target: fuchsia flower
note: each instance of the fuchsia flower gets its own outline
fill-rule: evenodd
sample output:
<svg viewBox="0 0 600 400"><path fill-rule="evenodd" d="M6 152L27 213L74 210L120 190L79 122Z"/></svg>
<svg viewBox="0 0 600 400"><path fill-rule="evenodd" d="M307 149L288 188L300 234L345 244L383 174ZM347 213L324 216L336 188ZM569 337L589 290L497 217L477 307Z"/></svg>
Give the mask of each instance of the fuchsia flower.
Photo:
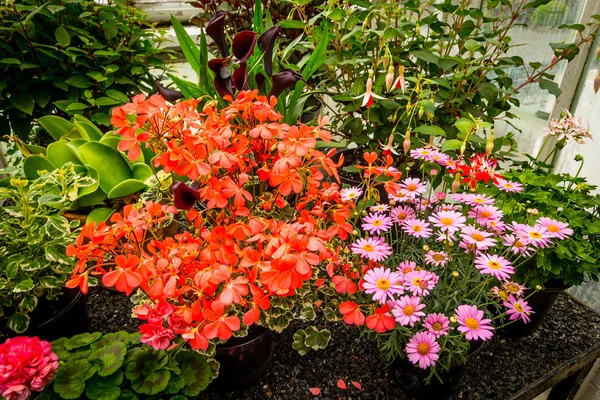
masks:
<svg viewBox="0 0 600 400"><path fill-rule="evenodd" d="M416 178L407 178L401 182L400 186L406 193L411 199L417 197L426 191L426 186L421 183L420 179Z"/></svg>
<svg viewBox="0 0 600 400"><path fill-rule="evenodd" d="M441 211L431 215L428 220L435 226L439 228L443 232L455 233L463 227L465 226L466 218L461 214L455 211Z"/></svg>
<svg viewBox="0 0 600 400"><path fill-rule="evenodd" d="M496 245L496 240L492 238L493 234L479 229L473 226L467 225L462 229L462 233L460 235L463 240L460 244L460 248L479 250L485 250Z"/></svg>
<svg viewBox="0 0 600 400"><path fill-rule="evenodd" d="M430 250L426 253L425 258L425 263L429 265L433 265L437 267L443 267L447 264L448 260L448 255L447 253L443 251L438 251Z"/></svg>
<svg viewBox="0 0 600 400"><path fill-rule="evenodd" d="M437 338L443 335L447 335L449 330L449 318L445 315L441 313L431 313L426 316L423 322L423 326L431 333Z"/></svg>
<svg viewBox="0 0 600 400"><path fill-rule="evenodd" d="M510 317L511 322L518 319L522 319L524 323L529 323L530 321L529 315L534 312L525 300L521 298L517 298L513 295L509 295L508 301L504 301L503 305L508 308L507 313Z"/></svg>
<svg viewBox="0 0 600 400"><path fill-rule="evenodd" d="M460 332L464 333L467 340L476 340L481 339L485 341L493 337L493 328L491 325L492 319L483 319L484 315L483 311L477 309L476 305L461 305L455 310L456 314L455 317L456 317L460 326L457 328Z"/></svg>
<svg viewBox="0 0 600 400"><path fill-rule="evenodd" d="M366 294L373 294L373 299L384 305L388 300L394 300L394 295L401 293L405 290L402 285L402 278L400 274L393 272L388 268L379 267L368 271L364 277L364 282L363 286Z"/></svg>
<svg viewBox="0 0 600 400"><path fill-rule="evenodd" d="M573 234L573 229L567 228L570 224L556 220L546 217L541 217L536 221L538 226L544 227L547 231L547 235L552 238L565 239Z"/></svg>
<svg viewBox="0 0 600 400"><path fill-rule="evenodd" d="M425 315L425 313L421 311L426 305L420 303L420 298L415 296L410 296L406 295L397 300L393 305L392 312L396 320L400 325L405 326L409 325L413 328L415 322L419 321L421 317Z"/></svg>
<svg viewBox="0 0 600 400"><path fill-rule="evenodd" d="M340 190L340 194L342 202L343 201L354 201L358 200L363 193L363 192L360 188L356 187L352 187L348 188L345 188Z"/></svg>
<svg viewBox="0 0 600 400"><path fill-rule="evenodd" d="M500 280L508 280L514 272L514 269L510 262L503 257L495 254L487 255L489 254L481 254L476 257L475 262L475 267L480 270L481 274L488 274Z"/></svg>
<svg viewBox="0 0 600 400"><path fill-rule="evenodd" d="M361 238L357 240L357 242L350 245L350 249L353 253L361 256L373 261L381 261L385 259L392 254L391 247L387 244L383 238L370 237L368 238Z"/></svg>
<svg viewBox="0 0 600 400"><path fill-rule="evenodd" d="M411 338L406 346L406 352L410 361L414 364L418 364L420 368L425 369L430 366L434 366L439 357L440 346L436 341L434 335L428 332L418 332Z"/></svg>
<svg viewBox="0 0 600 400"><path fill-rule="evenodd" d="M398 206L391 209L390 214L391 217L394 222L402 223L404 221L408 219L411 219L415 217L415 213L414 211L411 207L407 206Z"/></svg>
<svg viewBox="0 0 600 400"><path fill-rule="evenodd" d="M415 262L406 260L399 263L397 270L403 274L408 274L408 273L413 271L417 266Z"/></svg>
<svg viewBox="0 0 600 400"><path fill-rule="evenodd" d="M26 337L22 336L8 339L0 347L0 395L9 400L15 400L26 399L32 391L41 392L50 382L54 373L59 366L58 358L56 354L52 352L51 344L36 337Z"/></svg>
<svg viewBox="0 0 600 400"><path fill-rule="evenodd" d="M524 189L523 185L519 183L507 181L503 179L498 179L497 183L496 184L497 188L502 191L507 192L519 193L523 191Z"/></svg>
<svg viewBox="0 0 600 400"><path fill-rule="evenodd" d="M423 238L427 239L431 236L432 232L431 228L428 227L431 225L423 220L412 218L404 221L402 226L402 230L411 236L419 238Z"/></svg>
<svg viewBox="0 0 600 400"><path fill-rule="evenodd" d="M425 296L429 294L430 290L432 290L438 282L439 278L438 276L430 272L423 270L416 271L416 270L408 273L404 275L404 286L406 290L410 291L413 295L420 296Z"/></svg>
<svg viewBox="0 0 600 400"><path fill-rule="evenodd" d="M362 228L372 234L378 234L383 233L388 231L393 224L392 218L381 213L377 212L369 215L364 218L364 223L362 224Z"/></svg>

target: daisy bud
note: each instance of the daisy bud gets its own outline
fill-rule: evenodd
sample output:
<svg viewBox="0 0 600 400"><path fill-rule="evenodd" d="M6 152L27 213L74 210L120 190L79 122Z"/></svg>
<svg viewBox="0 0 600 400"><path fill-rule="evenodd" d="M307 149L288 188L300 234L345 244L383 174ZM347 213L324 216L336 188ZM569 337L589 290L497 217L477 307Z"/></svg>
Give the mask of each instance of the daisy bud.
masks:
<svg viewBox="0 0 600 400"><path fill-rule="evenodd" d="M394 75L393 66L390 66L388 70L388 72L385 79L386 84L386 88L389 93L394 81Z"/></svg>
<svg viewBox="0 0 600 400"><path fill-rule="evenodd" d="M470 188L470 192L472 193L476 193L477 191L477 189L475 188Z"/></svg>
<svg viewBox="0 0 600 400"><path fill-rule="evenodd" d="M451 316L450 319L450 320L452 323L456 323L457 321L457 320L455 316Z"/></svg>
<svg viewBox="0 0 600 400"><path fill-rule="evenodd" d="M362 215L367 215L367 211L365 210L363 210L362 213Z"/></svg>
<svg viewBox="0 0 600 400"><path fill-rule="evenodd" d="M536 285L535 289L539 291L542 290L542 286L540 285Z"/></svg>
<svg viewBox="0 0 600 400"><path fill-rule="evenodd" d="M452 274L452 276L456 278L457 277L459 277L459 272L457 271L453 271Z"/></svg>
<svg viewBox="0 0 600 400"><path fill-rule="evenodd" d="M358 216L359 215L358 212L355 211L353 214L354 216Z"/></svg>
<svg viewBox="0 0 600 400"><path fill-rule="evenodd" d="M395 200L391 200L390 199L389 204L392 206L396 205L396 201Z"/></svg>
<svg viewBox="0 0 600 400"><path fill-rule="evenodd" d="M427 252L428 250L429 252L430 248L428 245L424 245L423 247L423 251Z"/></svg>
<svg viewBox="0 0 600 400"><path fill-rule="evenodd" d="M527 213L532 215L534 216L539 214L539 211L537 209L533 208L531 209L527 209Z"/></svg>
<svg viewBox="0 0 600 400"><path fill-rule="evenodd" d="M454 245L454 243L452 242L448 242L448 246L451 247L455 246Z"/></svg>
<svg viewBox="0 0 600 400"><path fill-rule="evenodd" d="M436 176L438 174L438 170L436 169L431 169L430 172L431 176Z"/></svg>
<svg viewBox="0 0 600 400"><path fill-rule="evenodd" d="M345 254L349 254L350 252L349 248L347 247L345 247L343 251L344 251Z"/></svg>
<svg viewBox="0 0 600 400"><path fill-rule="evenodd" d="M358 235L358 231L357 230L353 230L352 233L352 235Z"/></svg>

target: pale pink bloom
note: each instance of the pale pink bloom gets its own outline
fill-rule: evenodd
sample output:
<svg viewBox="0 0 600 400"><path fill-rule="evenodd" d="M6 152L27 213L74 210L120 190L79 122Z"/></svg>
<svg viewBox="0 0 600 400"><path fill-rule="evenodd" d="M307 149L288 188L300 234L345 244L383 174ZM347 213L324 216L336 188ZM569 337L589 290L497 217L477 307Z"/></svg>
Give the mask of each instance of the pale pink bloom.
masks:
<svg viewBox="0 0 600 400"><path fill-rule="evenodd" d="M428 250L425 256L425 263L429 265L433 265L437 267L444 267L448 262L448 255L445 251L440 251Z"/></svg>
<svg viewBox="0 0 600 400"><path fill-rule="evenodd" d="M508 301L504 301L503 305L508 308L507 315L510 315L509 319L512 321L519 319L522 319L524 323L529 323L530 321L529 315L535 312L532 309L524 299L520 298L510 295Z"/></svg>
<svg viewBox="0 0 600 400"><path fill-rule="evenodd" d="M392 313L397 321L400 325L414 327L415 322L419 321L421 317L425 315L425 313L421 311L426 305L420 303L420 298L415 296L410 296L406 295L401 297L393 303Z"/></svg>
<svg viewBox="0 0 600 400"><path fill-rule="evenodd" d="M370 108L373 104L373 100L374 98L379 99L385 99L385 97L380 96L373 93L372 90L373 82L371 77L370 76L367 80L365 93L361 95L356 97L358 100L358 98L362 98L362 100L361 107L365 107Z"/></svg>
<svg viewBox="0 0 600 400"><path fill-rule="evenodd" d="M526 289L526 286L520 284L515 282L507 282L502 285L502 289L518 298L523 296Z"/></svg>
<svg viewBox="0 0 600 400"><path fill-rule="evenodd" d="M573 116L567 109L563 110L561 119L553 119L548 126L544 128L544 136L554 136L559 141L573 140L578 143L581 144L585 143L584 139L587 138L591 139L592 137L589 128L584 128L581 119Z"/></svg>
<svg viewBox="0 0 600 400"><path fill-rule="evenodd" d="M350 245L350 249L353 253L361 256L373 261L381 261L385 259L392 254L391 247L385 242L383 238L370 237L368 238L361 238L357 240L357 242Z"/></svg>
<svg viewBox="0 0 600 400"><path fill-rule="evenodd" d="M426 186L417 178L407 178L401 182L400 187L406 192L409 197L413 198L417 197L426 191Z"/></svg>
<svg viewBox="0 0 600 400"><path fill-rule="evenodd" d="M455 239L455 234L453 234L449 232L438 232L437 235L436 242L450 242L454 243L456 238Z"/></svg>
<svg viewBox="0 0 600 400"><path fill-rule="evenodd" d="M401 190L398 190L397 195L390 195L389 197L391 201L394 201L398 203L412 202L413 199L409 195L407 191L403 189L399 189Z"/></svg>
<svg viewBox="0 0 600 400"><path fill-rule="evenodd" d="M405 349L409 360L414 364L418 364L420 368L425 369L428 367L434 366L439 357L440 346L436 341L434 335L428 332L418 332L410 339Z"/></svg>
<svg viewBox="0 0 600 400"><path fill-rule="evenodd" d="M449 325L450 322L448 317L441 313L431 313L426 316L423 322L423 326L431 333L437 338L443 335L447 335L450 328Z"/></svg>
<svg viewBox="0 0 600 400"><path fill-rule="evenodd" d="M552 237L549 233L546 228L540 225L531 226L527 225L523 225L515 233L520 240L526 245L531 245L537 248L544 248L552 246L552 241L550 240Z"/></svg>
<svg viewBox="0 0 600 400"><path fill-rule="evenodd" d="M492 233L487 232L470 225L466 225L462 230L461 236L462 240L459 247L471 250L485 250L496 245L496 240L492 237Z"/></svg>
<svg viewBox="0 0 600 400"><path fill-rule="evenodd" d="M403 231L412 236L419 238L419 237L424 238L429 238L433 231L429 228L430 224L420 219L413 218L403 221L402 227Z"/></svg>
<svg viewBox="0 0 600 400"><path fill-rule="evenodd" d="M438 211L460 211L460 209L457 205L448 203L445 203L438 206Z"/></svg>
<svg viewBox="0 0 600 400"><path fill-rule="evenodd" d="M429 161L435 162L441 165L447 165L447 163L450 159L450 158L447 154L439 152L433 153ZM430 171L433 172L433 170Z"/></svg>
<svg viewBox="0 0 600 400"><path fill-rule="evenodd" d="M435 149L427 147L426 147L424 148L418 148L410 152L410 157L414 158L415 159L420 159L428 161L432 161L434 155L439 154L441 153Z"/></svg>
<svg viewBox="0 0 600 400"><path fill-rule="evenodd" d="M399 206L392 208L390 211L390 215L393 221L395 222L402 223L404 220L413 218L415 217L415 213L413 209L411 207L407 206Z"/></svg>
<svg viewBox="0 0 600 400"><path fill-rule="evenodd" d="M394 295L402 293L404 289L402 285L403 280L400 274L393 272L388 268L380 267L368 271L364 277L364 282L363 286L365 290L365 293L373 295L373 299L384 305L388 300L394 300Z"/></svg>
<svg viewBox="0 0 600 400"><path fill-rule="evenodd" d="M364 218L364 222L362 225L362 229L372 234L378 234L386 232L390 229L393 224L392 218L378 212L369 215Z"/></svg>
<svg viewBox="0 0 600 400"><path fill-rule="evenodd" d="M456 232L465 226L466 218L461 214L455 211L441 211L430 215L429 220L434 226L439 228L442 232L446 231L452 233Z"/></svg>
<svg viewBox="0 0 600 400"><path fill-rule="evenodd" d="M507 181L503 179L498 179L496 185L499 190L507 192L519 193L523 191L524 189L523 185L519 183L515 182Z"/></svg>
<svg viewBox="0 0 600 400"><path fill-rule="evenodd" d="M449 159L443 160L441 163L440 161L440 165L447 167L449 169L455 169L457 166L457 161L451 158L447 158Z"/></svg>
<svg viewBox="0 0 600 400"><path fill-rule="evenodd" d="M475 262L475 267L480 270L481 274L488 274L500 280L504 281L509 279L514 272L514 268L508 260L501 256L494 254L489 255L487 254L481 254L476 257Z"/></svg>
<svg viewBox="0 0 600 400"><path fill-rule="evenodd" d="M541 217L535 222L546 229L549 237L561 239L565 239L573 234L573 229L568 228L569 224L556 220L546 217Z"/></svg>
<svg viewBox="0 0 600 400"><path fill-rule="evenodd" d="M432 291L439 279L437 275L431 272L423 270L414 270L404 275L404 286L406 290L410 291L413 295L420 296L425 296L429 294L431 289Z"/></svg>
<svg viewBox="0 0 600 400"><path fill-rule="evenodd" d="M514 235L508 234L502 237L503 241L502 244L507 247L510 246L510 250L514 255L522 253L524 256L528 257L532 254L534 249L532 247L528 246L520 239Z"/></svg>
<svg viewBox="0 0 600 400"><path fill-rule="evenodd" d="M139 342L147 344L152 347L156 350L163 350L168 348L171 343L171 341L175 336L172 330L165 327L159 324L151 324L147 323L139 326L139 330L142 335Z"/></svg>
<svg viewBox="0 0 600 400"><path fill-rule="evenodd" d="M475 305L461 305L457 307L455 316L460 326L457 328L460 332L464 333L467 340L476 340L481 339L485 341L493 337L493 328L491 325L492 319L484 319L484 312L480 310L479 311Z"/></svg>
<svg viewBox="0 0 600 400"><path fill-rule="evenodd" d="M472 208L468 213L468 217L476 220L476 222L482 225L485 225L491 221L497 222L501 220L503 216L503 212L496 207L492 205L479 205Z"/></svg>
<svg viewBox="0 0 600 400"><path fill-rule="evenodd" d="M340 190L340 194L342 202L343 201L357 201L363 193L363 191L358 187L352 187L348 188L345 188Z"/></svg>
<svg viewBox="0 0 600 400"><path fill-rule="evenodd" d="M492 197L481 194L464 194L462 201L467 204L473 206L488 204L495 204L495 201Z"/></svg>
<svg viewBox="0 0 600 400"><path fill-rule="evenodd" d="M10 387L3 392L2 393L2 397L7 400L24 400L28 399L31 393L30 389L23 385L15 385Z"/></svg>
<svg viewBox="0 0 600 400"><path fill-rule="evenodd" d="M471 194L465 193L452 193L451 195L451 199L459 203L464 203L466 198L466 196L472 196Z"/></svg>
<svg viewBox="0 0 600 400"><path fill-rule="evenodd" d="M369 210L372 212L384 212L389 210L390 208L390 206L386 204L377 204L375 205L370 207Z"/></svg>
<svg viewBox="0 0 600 400"><path fill-rule="evenodd" d="M487 220L483 225L488 228L489 228L490 231L496 235L500 235L504 233L506 230L506 224L502 221Z"/></svg>
<svg viewBox="0 0 600 400"><path fill-rule="evenodd" d="M417 266L415 262L413 261L406 260L399 263L397 270L403 274L406 274L414 270Z"/></svg>

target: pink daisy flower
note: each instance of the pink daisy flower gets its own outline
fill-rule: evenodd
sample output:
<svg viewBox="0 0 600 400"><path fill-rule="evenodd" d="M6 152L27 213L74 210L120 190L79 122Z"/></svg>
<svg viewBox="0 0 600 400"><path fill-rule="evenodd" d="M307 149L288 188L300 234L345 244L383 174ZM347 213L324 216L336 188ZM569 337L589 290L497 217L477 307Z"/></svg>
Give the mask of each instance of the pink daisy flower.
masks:
<svg viewBox="0 0 600 400"><path fill-rule="evenodd" d="M459 244L461 248L478 250L485 250L496 245L496 241L491 233L478 229L473 226L467 225L462 229L462 233L460 235L463 241Z"/></svg>
<svg viewBox="0 0 600 400"><path fill-rule="evenodd" d="M403 180L400 186L406 193L408 197L413 198L417 197L426 191L426 186L421 183L420 179L416 178L408 178Z"/></svg>
<svg viewBox="0 0 600 400"><path fill-rule="evenodd" d="M362 224L362 228L372 234L378 234L389 231L390 227L394 224L393 223L392 219L382 213L374 213L369 215L364 218L364 223Z"/></svg>
<svg viewBox="0 0 600 400"><path fill-rule="evenodd" d="M445 203L438 206L438 211L460 211L459 207L457 205L448 203Z"/></svg>
<svg viewBox="0 0 600 400"><path fill-rule="evenodd" d="M480 270L481 274L488 274L502 281L508 280L514 272L514 268L508 260L501 256L494 254L489 255L487 254L481 254L476 257L475 262L475 267Z"/></svg>
<svg viewBox="0 0 600 400"><path fill-rule="evenodd" d="M480 194L465 194L462 201L469 205L474 206L488 204L493 204L496 202L495 201L492 197Z"/></svg>
<svg viewBox="0 0 600 400"><path fill-rule="evenodd" d="M411 157L415 159L420 159L430 161L432 160L432 156L437 153L439 154L440 153L436 150L431 148L420 148L412 150L411 149L410 156Z"/></svg>
<svg viewBox="0 0 600 400"><path fill-rule="evenodd" d="M468 217L476 220L476 222L482 225L486 225L489 221L500 221L503 216L503 212L496 207L492 205L479 205L471 209L468 213Z"/></svg>
<svg viewBox="0 0 600 400"><path fill-rule="evenodd" d="M498 189L505 192L509 192L518 193L522 192L524 188L522 184L516 182L512 182L502 179L498 179L496 185Z"/></svg>
<svg viewBox="0 0 600 400"><path fill-rule="evenodd" d="M402 230L411 236L424 238L426 239L430 237L433 231L429 228L430 224L423 220L412 218L404 221L402 226Z"/></svg>
<svg viewBox="0 0 600 400"><path fill-rule="evenodd" d="M390 211L390 215L393 221L396 222L400 223L408 219L414 218L415 217L415 213L413 209L411 207L407 206L399 206L392 208Z"/></svg>
<svg viewBox="0 0 600 400"><path fill-rule="evenodd" d="M456 232L465 226L466 218L461 214L455 211L441 211L431 215L428 220L435 226L439 228L442 232L446 231L450 233Z"/></svg>
<svg viewBox="0 0 600 400"><path fill-rule="evenodd" d="M526 286L520 284L515 282L507 282L502 285L502 289L518 298L523 296L526 289Z"/></svg>
<svg viewBox="0 0 600 400"><path fill-rule="evenodd" d="M516 237L515 235L507 234L502 237L503 241L502 244L506 246L510 246L509 250L515 255L521 253L525 256L529 257L533 253L533 249L525 244L522 240Z"/></svg>
<svg viewBox="0 0 600 400"><path fill-rule="evenodd" d="M447 253L443 251L438 251L430 250L426 253L425 258L425 263L429 265L433 265L437 267L444 267L448 262L448 255Z"/></svg>
<svg viewBox="0 0 600 400"><path fill-rule="evenodd" d="M408 192L403 189L401 189L398 191L396 196L392 195L389 196L390 200L398 203L411 202L412 198L408 195Z"/></svg>
<svg viewBox="0 0 600 400"><path fill-rule="evenodd" d="M450 159L450 157L446 154L437 151L433 154L432 154L429 161L435 162L441 165L447 165L447 163Z"/></svg>
<svg viewBox="0 0 600 400"><path fill-rule="evenodd" d="M522 319L524 323L529 323L530 321L529 315L534 312L525 300L521 298L516 298L512 295L509 295L508 301L504 301L503 305L508 309L506 314L510 316L509 320L513 321L518 319Z"/></svg>
<svg viewBox="0 0 600 400"><path fill-rule="evenodd" d="M457 319L460 326L457 328L460 332L464 333L467 340L476 340L481 339L485 341L493 337L493 328L491 325L491 319L483 319L484 315L483 311L477 309L476 305L461 305L454 311L456 312L455 316Z"/></svg>
<svg viewBox="0 0 600 400"><path fill-rule="evenodd" d="M440 345L435 340L435 336L428 332L418 332L408 342L405 349L409 360L414 364L418 364L420 368L425 369L430 366L434 366L439 357Z"/></svg>
<svg viewBox="0 0 600 400"><path fill-rule="evenodd" d="M458 165L456 160L450 158L446 160L445 160L443 164L440 165L446 166L449 169L453 169L457 168L457 164Z"/></svg>
<svg viewBox="0 0 600 400"><path fill-rule="evenodd" d="M390 208L390 206L386 204L377 204L375 205L370 207L369 210L372 212L384 212L389 210Z"/></svg>
<svg viewBox="0 0 600 400"><path fill-rule="evenodd" d="M414 327L415 322L419 321L421 317L425 315L425 313L421 311L426 305L420 303L420 298L415 296L410 296L406 295L401 297L393 304L392 313L396 320L400 325Z"/></svg>
<svg viewBox="0 0 600 400"><path fill-rule="evenodd" d="M537 248L544 248L552 246L551 236L545 227L538 225L533 226L526 225L522 225L519 230L515 232L517 236L523 243L527 245L531 245Z"/></svg>
<svg viewBox="0 0 600 400"><path fill-rule="evenodd" d="M360 188L356 187L352 187L348 188L344 188L340 190L340 194L342 202L343 201L354 201L358 200L363 193L363 192Z"/></svg>
<svg viewBox="0 0 600 400"><path fill-rule="evenodd" d="M506 225L503 221L487 220L483 225L488 228L490 229L490 231L497 235L503 234L506 230Z"/></svg>
<svg viewBox="0 0 600 400"><path fill-rule="evenodd" d="M406 260L399 263L397 270L403 274L408 274L408 273L413 271L417 266L415 262L413 261Z"/></svg>
<svg viewBox="0 0 600 400"><path fill-rule="evenodd" d="M556 220L546 217L541 217L535 222L539 225L547 229L548 236L553 237L551 238L565 239L573 234L573 229L568 228L569 224Z"/></svg>
<svg viewBox="0 0 600 400"><path fill-rule="evenodd" d="M423 270L416 270L408 273L404 275L404 286L406 290L410 291L413 295L418 296L427 296L437 283L439 277L433 273Z"/></svg>
<svg viewBox="0 0 600 400"><path fill-rule="evenodd" d="M449 330L449 326L450 322L448 317L441 313L431 313L426 316L423 322L423 326L431 333L437 338L443 335L447 335Z"/></svg>
<svg viewBox="0 0 600 400"><path fill-rule="evenodd" d="M381 261L385 259L392 254L391 247L385 242L383 238L373 237L367 238L361 238L357 240L357 242L350 245L350 249L353 253L361 256L373 261Z"/></svg>
<svg viewBox="0 0 600 400"><path fill-rule="evenodd" d="M404 291L402 284L403 279L400 274L393 272L389 268L379 267L368 271L365 275L363 286L366 294L372 294L374 300L379 301L379 303L384 304L389 300L394 300L394 295L401 293Z"/></svg>

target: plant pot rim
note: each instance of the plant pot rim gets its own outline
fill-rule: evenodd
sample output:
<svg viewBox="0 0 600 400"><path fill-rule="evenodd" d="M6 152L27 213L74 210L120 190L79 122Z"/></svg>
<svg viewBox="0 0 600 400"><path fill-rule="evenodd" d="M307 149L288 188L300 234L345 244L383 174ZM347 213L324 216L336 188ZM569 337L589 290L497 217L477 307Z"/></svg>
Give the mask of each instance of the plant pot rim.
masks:
<svg viewBox="0 0 600 400"><path fill-rule="evenodd" d="M262 329L264 329L264 331L256 336L256 337L248 341L239 344L231 345L227 345L227 342L224 343L219 345L218 346L217 350L229 350L238 348L243 346L247 346L259 340L268 335L272 335L272 331L269 329L259 325L255 326ZM243 337L238 338L243 340Z"/></svg>
<svg viewBox="0 0 600 400"><path fill-rule="evenodd" d="M67 313L80 301L84 294L78 290L73 298L67 306L66 306L58 313L51 318L33 328L35 329L41 329L59 319Z"/></svg>

